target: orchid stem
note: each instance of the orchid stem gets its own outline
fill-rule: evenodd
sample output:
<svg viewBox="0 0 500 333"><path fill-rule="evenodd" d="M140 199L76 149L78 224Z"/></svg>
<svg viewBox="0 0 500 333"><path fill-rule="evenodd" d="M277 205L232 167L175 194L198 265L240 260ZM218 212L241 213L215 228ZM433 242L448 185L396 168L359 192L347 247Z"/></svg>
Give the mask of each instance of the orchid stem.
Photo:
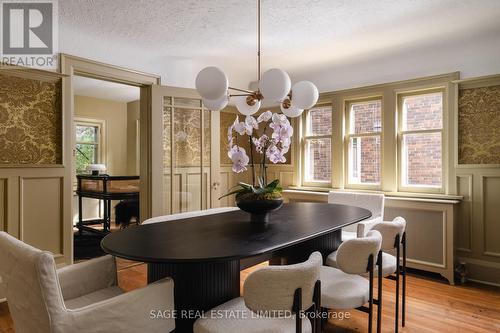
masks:
<svg viewBox="0 0 500 333"><path fill-rule="evenodd" d="M255 175L254 162L253 153L252 140L252 136L249 136L250 150L251 163L252 173L252 186L255 186Z"/></svg>

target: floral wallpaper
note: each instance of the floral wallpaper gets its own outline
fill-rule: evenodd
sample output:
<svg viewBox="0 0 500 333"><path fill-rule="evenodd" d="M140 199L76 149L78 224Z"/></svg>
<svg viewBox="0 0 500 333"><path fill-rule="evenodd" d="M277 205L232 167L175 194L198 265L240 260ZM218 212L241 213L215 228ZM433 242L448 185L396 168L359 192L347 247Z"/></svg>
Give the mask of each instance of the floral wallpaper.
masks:
<svg viewBox="0 0 500 333"><path fill-rule="evenodd" d="M24 164L28 165L47 164L62 164L61 84L17 77L0 74L0 165L15 165Z"/></svg>
<svg viewBox="0 0 500 333"><path fill-rule="evenodd" d="M200 127L201 117L201 111L198 109L190 109L176 108L174 114L174 159L175 167L195 167L200 166L201 131ZM163 133L164 163L164 167L167 171L170 167L170 153L172 148L171 141L171 127L170 123L171 115L171 107L166 106L164 109L163 118L164 122ZM211 149L210 136L210 115L209 111L204 111L204 137L203 162L205 166L210 166L210 154Z"/></svg>
<svg viewBox="0 0 500 333"><path fill-rule="evenodd" d="M458 160L459 164L500 164L500 85L486 87L466 89L460 89L458 103Z"/></svg>

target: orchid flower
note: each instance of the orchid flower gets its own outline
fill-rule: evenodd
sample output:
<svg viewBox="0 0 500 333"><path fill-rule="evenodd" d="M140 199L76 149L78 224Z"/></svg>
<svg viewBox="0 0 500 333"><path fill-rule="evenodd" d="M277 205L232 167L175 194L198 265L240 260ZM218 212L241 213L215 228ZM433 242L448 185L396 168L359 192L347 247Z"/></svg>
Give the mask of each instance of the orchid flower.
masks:
<svg viewBox="0 0 500 333"><path fill-rule="evenodd" d="M247 170L247 166L249 162L249 158L246 153L245 149L236 145L229 150L228 155L230 159L231 159L233 163L232 170L236 173L240 173Z"/></svg>
<svg viewBox="0 0 500 333"><path fill-rule="evenodd" d="M266 111L260 115L259 116L257 119L257 121L258 123L265 122L269 121L272 117L272 112L268 110L269 111Z"/></svg>
<svg viewBox="0 0 500 333"><path fill-rule="evenodd" d="M269 137L265 134L264 134L259 138L253 138L253 140L252 141L256 148L257 152L261 153L262 155L263 151L263 150L266 144L269 140Z"/></svg>
<svg viewBox="0 0 500 333"><path fill-rule="evenodd" d="M266 153L266 157L273 163L275 164L280 163L285 163L286 161L286 159L283 152L279 150L276 146L273 146L269 148Z"/></svg>
<svg viewBox="0 0 500 333"><path fill-rule="evenodd" d="M246 117L245 122L246 125L252 127L252 128L257 130L259 127L257 120L254 117L250 115Z"/></svg>

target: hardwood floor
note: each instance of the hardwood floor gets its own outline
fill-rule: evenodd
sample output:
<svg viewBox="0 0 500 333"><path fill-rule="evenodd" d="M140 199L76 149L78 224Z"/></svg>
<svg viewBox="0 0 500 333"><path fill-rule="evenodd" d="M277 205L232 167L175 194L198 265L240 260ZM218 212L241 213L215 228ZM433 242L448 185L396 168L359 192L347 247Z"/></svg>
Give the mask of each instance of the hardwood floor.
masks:
<svg viewBox="0 0 500 333"><path fill-rule="evenodd" d="M500 332L500 288L491 287L470 283L464 286L451 286L439 280L411 274L408 277L407 310L407 320L405 328L400 328L400 332L437 333ZM125 290L129 291L146 285L147 269L145 265L119 259L118 264L119 285ZM352 309L349 319L337 320L331 319L326 327L325 332L329 333L338 332L367 332L367 314ZM383 285L383 332L394 332L394 292L395 282L384 278ZM13 324L9 314L7 304L3 302L0 306L0 333L14 333ZM255 267L241 272L242 282ZM256 267L265 265L261 264Z"/></svg>

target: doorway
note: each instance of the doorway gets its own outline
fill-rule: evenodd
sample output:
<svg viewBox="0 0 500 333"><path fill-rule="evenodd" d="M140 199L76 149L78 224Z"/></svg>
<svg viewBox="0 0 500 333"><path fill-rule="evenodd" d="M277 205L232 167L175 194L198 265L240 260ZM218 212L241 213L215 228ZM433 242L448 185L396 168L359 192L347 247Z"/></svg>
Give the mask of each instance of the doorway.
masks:
<svg viewBox="0 0 500 333"><path fill-rule="evenodd" d="M74 237L74 259L79 260L92 258L103 254L98 242L109 232L113 232L139 223L140 161L140 88L134 86L76 75L72 79L74 112L73 137L74 146L73 157L73 204L76 208L73 213Z"/></svg>

